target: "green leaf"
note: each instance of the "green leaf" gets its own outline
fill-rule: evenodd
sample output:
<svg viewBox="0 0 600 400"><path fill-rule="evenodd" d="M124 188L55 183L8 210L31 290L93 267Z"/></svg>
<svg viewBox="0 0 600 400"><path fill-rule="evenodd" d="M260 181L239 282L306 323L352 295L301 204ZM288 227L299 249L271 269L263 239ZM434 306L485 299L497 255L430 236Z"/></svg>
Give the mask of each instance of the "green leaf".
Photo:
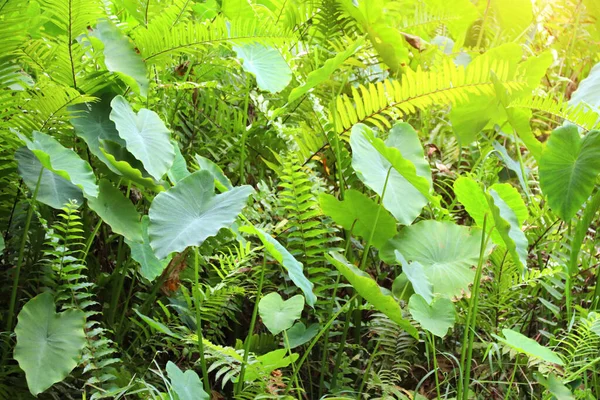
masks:
<svg viewBox="0 0 600 400"><path fill-rule="evenodd" d="M2 255L4 251L5 247L5 243L4 238L1 234L0 236L0 255Z"/></svg>
<svg viewBox="0 0 600 400"><path fill-rule="evenodd" d="M120 146L125 146L125 142L120 138L113 121L110 120L110 102L113 96L104 96L99 102L78 104L70 107L72 113L71 122L75 129L76 134L83 139L86 143L90 152L104 163L112 171L120 175L119 170L114 167L101 150L101 141L106 140L114 142Z"/></svg>
<svg viewBox="0 0 600 400"><path fill-rule="evenodd" d="M496 230L499 233L515 264L522 272L527 266L528 241L525 235L521 229L516 215L509 205L505 202L495 189L491 188L489 190L488 201Z"/></svg>
<svg viewBox="0 0 600 400"><path fill-rule="evenodd" d="M539 343L532 339L527 337L520 333L510 329L503 329L502 331L505 338L503 338L493 335L497 339L518 352L537 359L562 366L564 364L560 357L554 352L548 348L539 344Z"/></svg>
<svg viewBox="0 0 600 400"><path fill-rule="evenodd" d="M71 200L75 200L79 204L83 204L83 197L81 189L62 177L49 170L44 168L40 182L36 200L53 208L60 209ZM35 191L42 165L36 156L27 147L22 147L15 152L15 158L18 163L18 171L24 182L32 193Z"/></svg>
<svg viewBox="0 0 600 400"><path fill-rule="evenodd" d="M250 186L236 187L229 191L219 195L214 195L214 179L208 171L197 171L179 182L169 190L158 194L150 206L149 215L150 221L149 230L150 244L158 259L165 259L171 252L182 251L189 246L199 246L209 237L216 235L220 229L230 226L241 212L253 190Z"/></svg>
<svg viewBox="0 0 600 400"><path fill-rule="evenodd" d="M175 155L174 161L170 169L167 173L170 181L174 185L181 180L190 175L185 159L182 154L177 141L171 140Z"/></svg>
<svg viewBox="0 0 600 400"><path fill-rule="evenodd" d="M281 244L270 235L262 230L253 226L244 226L239 229L242 233L243 232L257 235L271 256L281 264L287 271L290 278L295 285L302 290L306 298L306 301L309 306L313 307L317 299L313 291L314 284L306 278L303 272L303 264L298 261Z"/></svg>
<svg viewBox="0 0 600 400"><path fill-rule="evenodd" d="M152 328L162 333L167 335L178 339L183 340L183 337L175 333L169 328L160 322L153 319L142 314L136 309L134 309L135 313L145 322ZM196 344L198 342L195 340Z"/></svg>
<svg viewBox="0 0 600 400"><path fill-rule="evenodd" d="M242 66L245 71L255 75L258 87L262 90L268 91L272 93L278 93L287 87L291 80L292 72L287 63L279 51L275 48L258 43L240 45L232 47L236 53L238 58L243 60Z"/></svg>
<svg viewBox="0 0 600 400"><path fill-rule="evenodd" d="M455 309L452 301L444 297L435 298L430 305L423 297L418 294L413 294L409 301L409 309L413 318L420 324L422 328L428 331L434 335L442 338L446 336L448 330L454 326L456 315Z"/></svg>
<svg viewBox="0 0 600 400"><path fill-rule="evenodd" d="M549 374L547 378L545 378L539 374L534 373L534 375L540 384L542 384L553 396L553 400L576 400L576 397L572 393L570 389L563 383L561 379L552 373Z"/></svg>
<svg viewBox="0 0 600 400"><path fill-rule="evenodd" d="M136 52L133 44L128 37L121 33L117 27L111 22L107 20L100 20L97 24L96 28L93 32L93 36L97 37L103 44L104 63L109 71L116 73L126 84L132 87L134 91L142 96L146 97L148 89L149 83L146 73L146 67L140 55Z"/></svg>
<svg viewBox="0 0 600 400"><path fill-rule="evenodd" d="M135 242L142 243L143 241L141 225L140 221L141 217L130 200L126 198L120 190L113 186L111 182L103 178L100 182L100 190L97 198L89 197L88 202L89 207L96 212L101 219L110 226L113 232L120 234L130 241Z"/></svg>
<svg viewBox="0 0 600 400"><path fill-rule="evenodd" d="M96 184L96 178L93 173L92 169L88 163L80 158L74 151L63 146L52 137L37 131L33 131L33 142L19 133L19 137L25 142L27 146L35 155L44 167L74 184L82 189L86 196L96 197L98 193L98 187Z"/></svg>
<svg viewBox="0 0 600 400"><path fill-rule="evenodd" d="M259 302L259 314L268 330L274 335L291 328L295 321L300 318L305 302L303 295L296 295L284 301L278 293L274 292L266 295Z"/></svg>
<svg viewBox="0 0 600 400"><path fill-rule="evenodd" d="M333 57L325 61L325 63L319 68L309 73L304 84L293 89L289 94L288 101L290 103L296 100L318 85L328 80L331 75L350 57L364 44L364 38L360 38L350 44L349 44L344 51L338 53Z"/></svg>
<svg viewBox="0 0 600 400"><path fill-rule="evenodd" d="M344 256L336 252L332 252L326 256L328 261L337 268L340 273L348 280L360 296L373 305L376 309L384 314L414 337L417 338L417 331L409 322L403 318L401 309L397 301L390 295L388 291L382 288L367 274L348 262Z"/></svg>
<svg viewBox="0 0 600 400"><path fill-rule="evenodd" d="M141 267L140 272L142 276L150 281L152 281L162 274L164 270L168 265L171 259L168 257L163 260L159 260L154 253L150 245L150 241L148 235L148 230L149 220L148 216L143 216L141 223L142 237L143 241L140 243L126 239L126 243L130 247L131 253L131 258L140 264Z"/></svg>
<svg viewBox="0 0 600 400"><path fill-rule="evenodd" d="M380 205L362 193L354 189L350 189L345 192L345 198L341 201L337 200L334 196L324 193L319 196L319 203L324 214L332 218L334 222L340 225L345 229L349 230L354 235L362 238L368 241L373 232L372 244L379 249L391 238L396 234L396 221L392 215Z"/></svg>
<svg viewBox="0 0 600 400"><path fill-rule="evenodd" d="M427 203L431 186L431 174L429 166L424 157L423 149L416 133L412 127L404 122L396 125L391 129L388 139L385 143L380 139L376 138L372 130L363 124L356 124L352 129L350 140L352 151L352 165L361 180L369 187L381 196L384 190L386 177L388 182L383 199L383 204L401 224L410 225L420 213L422 209Z"/></svg>
<svg viewBox="0 0 600 400"><path fill-rule="evenodd" d="M576 213L591 194L597 177L600 172L600 131L591 131L581 140L576 126L571 125L558 128L553 131L542 154L539 166L540 185L543 192L548 198L549 206L565 221L570 220Z"/></svg>
<svg viewBox="0 0 600 400"><path fill-rule="evenodd" d="M584 103L596 110L600 107L600 97L599 93L600 87L600 63L596 63L591 69L587 77L580 82L576 90L572 94L568 103L569 105L574 107L581 103Z"/></svg>
<svg viewBox="0 0 600 400"><path fill-rule="evenodd" d="M411 282L414 292L423 298L428 304L432 302L433 298L433 286L429 280L425 271L424 267L418 262L414 262L403 265L403 273L406 274L407 279Z"/></svg>
<svg viewBox="0 0 600 400"><path fill-rule="evenodd" d="M215 180L215 184L218 190L222 192L233 189L233 186L230 181L219 166L215 163L207 158L203 157L199 155L195 155L195 159L198 164L199 169L209 171L213 176Z"/></svg>
<svg viewBox="0 0 600 400"><path fill-rule="evenodd" d="M135 183L142 187L145 187L154 191L159 192L164 191L165 188L148 175L139 161L136 159L124 148L119 147L116 143L106 140L102 140L100 150L107 160L112 166L114 171L128 181Z"/></svg>
<svg viewBox="0 0 600 400"><path fill-rule="evenodd" d="M410 299L410 298L415 292L412 286L412 284L407 277L406 273L403 272L395 278L392 285L392 292L395 297L406 302Z"/></svg>
<svg viewBox="0 0 600 400"><path fill-rule="evenodd" d="M24 305L18 317L18 321L15 331L17 342L14 352L14 356L25 373L28 386L32 394L36 396L58 382L66 378L78 364L81 358L81 352L87 343L84 331L85 321L84 313L79 310L68 310L61 313L56 313L53 297L48 291L33 298Z"/></svg>
<svg viewBox="0 0 600 400"><path fill-rule="evenodd" d="M166 368L172 387L180 400L209 400L209 395L204 390L203 385L198 375L192 370L188 370L184 372L176 365L172 362L168 361Z"/></svg>
<svg viewBox="0 0 600 400"><path fill-rule="evenodd" d="M147 109L143 108L136 114L124 97L119 95L111 101L112 110L109 117L115 124L121 138L125 140L128 151L141 161L146 171L153 177L158 180L170 169L176 155L170 141L170 132L156 113Z"/></svg>
<svg viewBox="0 0 600 400"><path fill-rule="evenodd" d="M433 293L442 295L449 298L459 297L469 293L469 285L473 283L474 273L472 267L477 265L479 256L481 240L481 231L452 223L426 220L405 228L394 238L390 240L382 252L382 258L388 262L395 262L394 250L398 250L407 260L420 263L433 287Z"/></svg>
<svg viewBox="0 0 600 400"><path fill-rule="evenodd" d="M316 323L311 324L307 329L303 322L297 321L287 332L290 348L294 348L302 345L308 342L318 333L320 329L320 325Z"/></svg>

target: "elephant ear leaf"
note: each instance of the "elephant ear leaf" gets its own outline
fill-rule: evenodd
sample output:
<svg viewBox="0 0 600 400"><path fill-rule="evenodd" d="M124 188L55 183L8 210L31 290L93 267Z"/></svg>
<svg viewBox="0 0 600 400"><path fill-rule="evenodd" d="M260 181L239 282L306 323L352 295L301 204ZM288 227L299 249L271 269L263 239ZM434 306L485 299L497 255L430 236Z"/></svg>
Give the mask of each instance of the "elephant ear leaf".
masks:
<svg viewBox="0 0 600 400"><path fill-rule="evenodd" d="M204 389L201 381L197 373L192 370L188 370L184 372L176 365L173 362L169 361L166 366L166 370L168 374L172 386L179 400L208 400L209 396Z"/></svg>
<svg viewBox="0 0 600 400"><path fill-rule="evenodd" d="M253 189L247 185L236 187L222 194L215 195L214 177L208 171L200 170L182 179L173 187L167 191L159 193L153 201L149 211L149 232L150 244L158 259L165 259L171 252L182 251L189 246L199 246L209 237L216 235L221 228L229 227L235 220L245 205Z"/></svg>
<svg viewBox="0 0 600 400"><path fill-rule="evenodd" d="M273 93L277 93L285 89L290 82L292 77L292 72L286 61L278 50L275 48L258 43L246 44L239 46L233 46L238 58L243 60L242 68L256 77L257 86L261 89Z"/></svg>
<svg viewBox="0 0 600 400"><path fill-rule="evenodd" d="M81 352L87 342L84 331L85 319L84 313L79 310L68 310L61 313L56 313L53 297L49 292L45 292L30 300L19 313L17 325L15 329L17 341L14 353L14 357L25 372L27 383L32 394L36 396L58 382L62 381L79 363Z"/></svg>

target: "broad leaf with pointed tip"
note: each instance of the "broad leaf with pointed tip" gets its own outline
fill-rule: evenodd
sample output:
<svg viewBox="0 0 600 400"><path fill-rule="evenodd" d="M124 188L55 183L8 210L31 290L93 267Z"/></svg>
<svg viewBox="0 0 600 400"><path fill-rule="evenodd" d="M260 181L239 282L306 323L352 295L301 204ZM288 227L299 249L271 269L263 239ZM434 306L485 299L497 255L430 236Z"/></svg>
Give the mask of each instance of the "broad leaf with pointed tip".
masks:
<svg viewBox="0 0 600 400"><path fill-rule="evenodd" d="M600 170L600 131L589 131L584 138L580 138L577 126L569 125L554 130L548 140L546 148L542 154L539 166L540 186L543 192L548 198L549 205L563 220L568 221L573 217L591 194Z"/></svg>
<svg viewBox="0 0 600 400"><path fill-rule="evenodd" d="M260 229L253 226L242 226L239 231L257 235L271 256L279 262L287 271L290 278L298 288L302 290L306 298L306 303L313 307L317 299L313 291L314 284L310 280L306 278L303 272L303 264L296 260L291 253L269 234Z"/></svg>
<svg viewBox="0 0 600 400"><path fill-rule="evenodd" d="M409 301L409 309L414 319L420 324L422 328L441 338L445 337L449 329L453 327L455 322L456 316L454 305L450 299L443 297L436 298L429 304L423 297L418 294L413 294Z"/></svg>
<svg viewBox="0 0 600 400"><path fill-rule="evenodd" d="M87 342L84 330L85 322L85 317L83 312L79 310L69 310L56 314L54 301L51 293L45 292L35 297L25 304L19 314L18 321L15 331L17 342L14 352L14 357L25 372L27 383L32 394L36 396L58 382L62 381L79 364L81 353Z"/></svg>
<svg viewBox="0 0 600 400"><path fill-rule="evenodd" d="M384 314L414 337L417 338L417 331L402 315L402 310L397 302L392 296L388 290L381 288L373 278L353 265L342 255L336 252L332 252L325 256L329 262L336 267L341 274L349 281L360 296L373 305L376 309Z"/></svg>
<svg viewBox="0 0 600 400"><path fill-rule="evenodd" d="M188 370L184 372L176 365L170 361L166 364L166 370L171 381L171 385L179 400L209 400L209 396L205 391L202 383L197 373L192 370Z"/></svg>
<svg viewBox="0 0 600 400"><path fill-rule="evenodd" d="M403 229L397 236L390 240L383 251L382 257L388 261L395 262L394 250L398 250L407 260L420 263L433 287L433 293L450 298L459 297L469 293L469 285L473 283L475 273L472 267L477 265L480 251L481 239L481 230L457 225L451 222L441 222L429 220L425 220Z"/></svg>
<svg viewBox="0 0 600 400"><path fill-rule="evenodd" d="M502 332L505 338L503 338L493 335L496 339L510 347L518 352L543 361L560 365L564 365L564 363L557 353L520 333L510 329L503 329Z"/></svg>
<svg viewBox="0 0 600 400"><path fill-rule="evenodd" d="M148 216L143 216L141 221L142 237L142 242L140 243L126 239L126 242L130 248L131 252L131 258L140 264L140 274L145 278L152 281L162 274L162 273L169 263L171 259L168 257L163 260L159 260L154 253L150 245L148 234L148 230L149 220Z"/></svg>
<svg viewBox="0 0 600 400"><path fill-rule="evenodd" d="M218 195L214 194L214 179L208 171L198 171L179 181L173 188L159 194L154 198L149 211L150 222L149 227L150 244L158 259L165 259L171 252L182 251L189 246L199 246L209 237L216 235L220 229L230 226L235 220L244 207L253 189L249 186L236 187L229 191Z"/></svg>
<svg viewBox="0 0 600 400"><path fill-rule="evenodd" d="M33 131L33 141L19 134L19 137L25 142L27 146L35 155L44 167L74 184L83 190L86 196L96 197L98 193L98 188L94 174L90 165L82 159L72 150L67 148L62 145L52 137L37 131Z"/></svg>
<svg viewBox="0 0 600 400"><path fill-rule="evenodd" d="M288 336L289 340L289 344L290 348L294 348L302 345L308 342L319 332L320 328L319 324L315 323L311 324L308 328L302 322L298 321L286 332Z"/></svg>
<svg viewBox="0 0 600 400"><path fill-rule="evenodd" d="M431 184L431 174L429 166L424 157L423 149L417 134L409 124L399 123L392 128L386 143L375 137L373 131L365 125L357 124L353 127L350 139L352 150L352 165L361 180L369 187L381 196L384 194L382 202L385 208L390 211L401 224L410 225L420 213L422 209L433 196L429 195Z"/></svg>
<svg viewBox="0 0 600 400"><path fill-rule="evenodd" d="M140 221L141 217L130 200L126 198L120 190L113 186L111 182L103 178L100 182L100 189L98 197L94 198L88 198L88 204L91 209L95 211L102 220L110 226L113 232L123 235L127 239L133 242L143 243L141 225Z"/></svg>
<svg viewBox="0 0 600 400"><path fill-rule="evenodd" d="M135 183L140 186L145 187L157 192L165 191L165 188L154 180L143 168L140 161L136 159L126 149L111 141L107 140L100 140L101 145L100 150L101 152L112 167L111 170L121 176L127 181Z"/></svg>
<svg viewBox="0 0 600 400"><path fill-rule="evenodd" d="M266 295L259 302L259 314L263 322L269 331L274 335L291 328L295 321L300 318L305 302L303 295L296 295L287 300L283 300L278 293L274 292Z"/></svg>
<svg viewBox="0 0 600 400"><path fill-rule="evenodd" d="M258 43L253 43L232 47L236 53L238 58L243 60L242 69L256 76L257 85L261 90L265 90L273 93L277 93L285 89L290 82L292 77L292 72L286 61L278 50L275 48Z"/></svg>
<svg viewBox="0 0 600 400"><path fill-rule="evenodd" d="M582 103L584 103L596 110L600 109L600 63L596 63L590 71L587 77L580 82L576 90L572 94L569 101L569 105L574 107Z"/></svg>
<svg viewBox="0 0 600 400"><path fill-rule="evenodd" d="M179 181L184 178L190 175L185 159L182 154L178 144L175 140L172 140L172 143L175 154L175 158L173 163L170 169L167 173L170 181L174 185Z"/></svg>
<svg viewBox="0 0 600 400"><path fill-rule="evenodd" d="M209 159L202 156L196 154L195 159L198 164L200 170L206 170L212 174L215 180L215 184L217 188L220 192L224 192L233 188L233 186L231 182L224 173L222 169L215 163Z"/></svg>
<svg viewBox="0 0 600 400"><path fill-rule="evenodd" d="M49 170L44 168L40 182L36 200L53 208L60 209L71 200L75 200L79 204L83 204L83 197L81 189L62 177ZM35 155L26 146L16 150L15 157L18 163L18 171L24 182L32 193L35 191L40 173L43 166Z"/></svg>
<svg viewBox="0 0 600 400"><path fill-rule="evenodd" d="M136 114L124 97L119 95L114 98L111 102L112 110L110 114L110 118L115 124L121 138L124 139L127 145L127 150L142 162L145 170L156 179L160 180L165 173L170 169L175 157L175 153L170 141L170 133L160 118L155 112L143 108Z"/></svg>

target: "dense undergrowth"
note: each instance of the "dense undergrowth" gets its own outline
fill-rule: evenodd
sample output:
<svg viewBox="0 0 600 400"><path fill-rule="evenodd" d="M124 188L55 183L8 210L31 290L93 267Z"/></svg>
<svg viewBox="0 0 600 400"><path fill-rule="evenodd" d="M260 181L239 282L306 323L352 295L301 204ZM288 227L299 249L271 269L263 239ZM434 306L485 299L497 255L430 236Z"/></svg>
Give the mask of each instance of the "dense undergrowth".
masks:
<svg viewBox="0 0 600 400"><path fill-rule="evenodd" d="M596 234L600 204L600 131L595 130L600 118L600 2L593 0L46 0L0 0L0 398L15 399L281 399L597 399L600 395L600 272Z"/></svg>

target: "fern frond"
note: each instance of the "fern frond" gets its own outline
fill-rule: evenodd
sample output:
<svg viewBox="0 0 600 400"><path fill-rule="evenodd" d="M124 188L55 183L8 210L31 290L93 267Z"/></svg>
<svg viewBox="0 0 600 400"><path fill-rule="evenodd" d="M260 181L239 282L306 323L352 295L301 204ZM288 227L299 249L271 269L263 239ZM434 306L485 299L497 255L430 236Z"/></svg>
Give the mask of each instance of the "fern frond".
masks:
<svg viewBox="0 0 600 400"><path fill-rule="evenodd" d="M586 130L591 130L597 128L600 124L600 115L597 111L582 103L575 106L571 106L566 102L557 101L549 97L536 97L532 99L519 99L511 103L510 107L524 108L538 111L569 122L578 126Z"/></svg>
<svg viewBox="0 0 600 400"><path fill-rule="evenodd" d="M594 312L590 312L587 317L582 317L577 326L562 340L559 348L565 362L565 372L566 380L569 381L579 378L588 370L594 370L594 363L599 362L600 352L600 314Z"/></svg>

